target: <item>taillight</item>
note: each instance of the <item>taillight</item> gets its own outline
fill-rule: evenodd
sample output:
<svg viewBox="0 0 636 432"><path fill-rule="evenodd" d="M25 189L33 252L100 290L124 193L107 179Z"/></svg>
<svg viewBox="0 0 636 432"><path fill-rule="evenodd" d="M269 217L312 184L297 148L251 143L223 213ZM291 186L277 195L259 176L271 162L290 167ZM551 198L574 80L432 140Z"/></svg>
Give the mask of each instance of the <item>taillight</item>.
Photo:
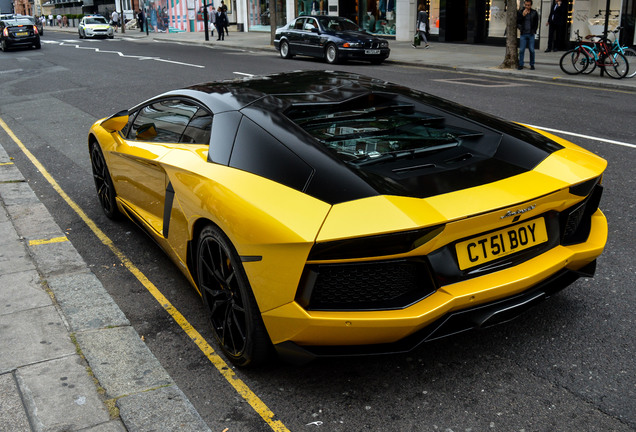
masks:
<svg viewBox="0 0 636 432"><path fill-rule="evenodd" d="M8 28L5 27L3 31L3 35L6 37L10 36L9 35L8 32Z"/></svg>
<svg viewBox="0 0 636 432"><path fill-rule="evenodd" d="M33 26L33 28L34 34L38 35L39 33L37 27Z"/></svg>

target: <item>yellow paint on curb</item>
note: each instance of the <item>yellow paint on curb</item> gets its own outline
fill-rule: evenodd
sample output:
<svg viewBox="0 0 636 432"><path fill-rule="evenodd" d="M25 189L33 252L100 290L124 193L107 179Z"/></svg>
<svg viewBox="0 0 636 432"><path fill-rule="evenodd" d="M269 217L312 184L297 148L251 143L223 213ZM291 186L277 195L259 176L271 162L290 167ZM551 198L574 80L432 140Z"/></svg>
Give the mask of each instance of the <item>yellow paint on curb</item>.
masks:
<svg viewBox="0 0 636 432"><path fill-rule="evenodd" d="M62 237L57 237L49 239L45 239L31 240L27 243L31 246L34 245L43 245L47 244L58 243L68 241L68 238L64 236L60 236Z"/></svg>
<svg viewBox="0 0 636 432"><path fill-rule="evenodd" d="M4 121L0 117L0 125L18 146L55 190L87 225L104 245L108 247L111 251L151 294L199 348L227 381L270 427L274 432L290 432L280 420L274 420L275 415L261 400L235 373L200 334L157 288L114 244L105 234L67 194L39 161L16 136Z"/></svg>
<svg viewBox="0 0 636 432"><path fill-rule="evenodd" d="M3 162L5 163L0 163L0 166L11 165L13 165L13 162Z"/></svg>

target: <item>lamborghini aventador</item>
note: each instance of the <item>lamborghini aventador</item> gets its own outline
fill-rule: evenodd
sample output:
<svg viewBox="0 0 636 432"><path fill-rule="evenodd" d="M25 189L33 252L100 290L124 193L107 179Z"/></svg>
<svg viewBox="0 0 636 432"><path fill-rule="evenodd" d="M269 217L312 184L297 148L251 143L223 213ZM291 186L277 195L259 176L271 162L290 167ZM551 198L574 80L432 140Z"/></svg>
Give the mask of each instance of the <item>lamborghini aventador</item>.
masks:
<svg viewBox="0 0 636 432"><path fill-rule="evenodd" d="M245 366L261 363L274 352L299 362L317 357L410 351L429 340L508 321L583 276L591 277L607 239L607 221L599 208L605 160L557 136L488 115L418 91L364 76L337 72L296 72L200 84L168 92L93 124L87 139L99 201L107 217L127 216L148 233L167 253L202 297L219 347L234 364Z"/></svg>

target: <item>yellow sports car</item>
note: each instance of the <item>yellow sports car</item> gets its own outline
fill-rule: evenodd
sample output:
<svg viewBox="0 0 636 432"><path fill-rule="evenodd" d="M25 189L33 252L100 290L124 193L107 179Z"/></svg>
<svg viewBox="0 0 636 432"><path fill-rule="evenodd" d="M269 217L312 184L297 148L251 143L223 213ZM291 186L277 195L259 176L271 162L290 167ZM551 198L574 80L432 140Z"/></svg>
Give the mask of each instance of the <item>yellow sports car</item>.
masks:
<svg viewBox="0 0 636 432"><path fill-rule="evenodd" d="M607 221L599 209L605 160L563 139L463 107L449 101L380 80L339 72L296 72L203 84L165 93L94 124L87 137L98 196L107 217L123 214L134 221L162 246L202 296L219 346L233 363L243 366L261 363L274 352L298 362L316 357L408 351L430 340L507 321L581 277L592 276L607 239Z"/></svg>

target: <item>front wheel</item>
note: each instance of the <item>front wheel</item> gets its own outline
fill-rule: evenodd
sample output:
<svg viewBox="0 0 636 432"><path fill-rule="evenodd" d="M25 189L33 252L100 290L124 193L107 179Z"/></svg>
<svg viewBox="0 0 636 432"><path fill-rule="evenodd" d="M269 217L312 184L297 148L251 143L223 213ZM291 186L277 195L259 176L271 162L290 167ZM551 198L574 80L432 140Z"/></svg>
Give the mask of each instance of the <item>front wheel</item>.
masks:
<svg viewBox="0 0 636 432"><path fill-rule="evenodd" d="M79 31L78 29L79 39L83 39L85 37L80 29Z"/></svg>
<svg viewBox="0 0 636 432"><path fill-rule="evenodd" d="M636 76L636 50L629 48L625 49L624 48L623 54L627 60L629 64L629 70L625 78L631 78L635 76Z"/></svg>
<svg viewBox="0 0 636 432"><path fill-rule="evenodd" d="M283 59L289 59L293 57L290 50L289 43L286 41L281 41L280 46L280 54Z"/></svg>
<svg viewBox="0 0 636 432"><path fill-rule="evenodd" d="M581 50L577 49L573 49L564 53L560 60L560 67L563 72L569 75L574 75L582 73L589 65L590 61L588 54Z"/></svg>
<svg viewBox="0 0 636 432"><path fill-rule="evenodd" d="M616 52L611 52L604 60L604 64L605 71L610 78L619 79L624 78L628 74L629 70L629 65L627 60L623 54Z"/></svg>
<svg viewBox="0 0 636 432"><path fill-rule="evenodd" d="M117 207L115 189L107 166L101 148L97 142L93 141L90 145L90 156L94 180L99 200L105 215L111 219L117 219L120 213Z"/></svg>
<svg viewBox="0 0 636 432"><path fill-rule="evenodd" d="M3 40L0 45L0 49L4 52L5 52L9 49L8 48L6 44L6 42L7 41Z"/></svg>
<svg viewBox="0 0 636 432"><path fill-rule="evenodd" d="M253 366L263 363L269 356L271 344L239 256L224 233L215 225L208 225L202 231L199 237L197 251L197 278L198 286L208 311L211 324L216 341L230 361L238 366Z"/></svg>
<svg viewBox="0 0 636 432"><path fill-rule="evenodd" d="M338 48L333 44L329 44L326 48L325 53L325 58L327 63L332 64L337 64L339 60Z"/></svg>

